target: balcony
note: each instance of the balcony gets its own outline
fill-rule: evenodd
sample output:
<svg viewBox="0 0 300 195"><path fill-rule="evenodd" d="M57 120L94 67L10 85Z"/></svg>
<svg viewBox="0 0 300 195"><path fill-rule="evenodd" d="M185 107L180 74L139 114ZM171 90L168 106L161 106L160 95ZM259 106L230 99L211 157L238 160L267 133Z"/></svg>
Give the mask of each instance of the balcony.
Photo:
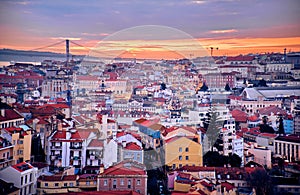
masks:
<svg viewBox="0 0 300 195"><path fill-rule="evenodd" d="M62 146L51 146L51 150L61 150L62 148Z"/></svg>
<svg viewBox="0 0 300 195"><path fill-rule="evenodd" d="M52 160L57 160L62 159L62 155L56 154L55 155L51 155L50 158Z"/></svg>
<svg viewBox="0 0 300 195"><path fill-rule="evenodd" d="M6 163L12 161L13 160L13 156L11 156L5 159L0 159L0 164Z"/></svg>
<svg viewBox="0 0 300 195"><path fill-rule="evenodd" d="M70 149L82 149L82 146L70 146Z"/></svg>
<svg viewBox="0 0 300 195"><path fill-rule="evenodd" d="M75 156L74 155L73 160L79 160L82 159L78 156Z"/></svg>

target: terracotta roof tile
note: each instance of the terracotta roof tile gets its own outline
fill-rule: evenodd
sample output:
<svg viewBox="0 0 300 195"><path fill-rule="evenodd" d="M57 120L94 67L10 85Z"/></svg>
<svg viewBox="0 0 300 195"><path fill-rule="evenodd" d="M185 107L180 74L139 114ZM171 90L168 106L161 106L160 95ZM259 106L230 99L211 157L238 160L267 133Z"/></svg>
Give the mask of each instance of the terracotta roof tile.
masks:
<svg viewBox="0 0 300 195"><path fill-rule="evenodd" d="M94 139L89 143L88 147L104 147L104 142L102 140Z"/></svg>
<svg viewBox="0 0 300 195"><path fill-rule="evenodd" d="M17 119L23 118L23 116L22 116L15 111L16 110L10 109L4 109L4 115L3 117L0 113L0 122L5 121Z"/></svg>
<svg viewBox="0 0 300 195"><path fill-rule="evenodd" d="M125 148L125 149L130 150L142 150L142 148L135 143L133 142L131 142L127 144Z"/></svg>

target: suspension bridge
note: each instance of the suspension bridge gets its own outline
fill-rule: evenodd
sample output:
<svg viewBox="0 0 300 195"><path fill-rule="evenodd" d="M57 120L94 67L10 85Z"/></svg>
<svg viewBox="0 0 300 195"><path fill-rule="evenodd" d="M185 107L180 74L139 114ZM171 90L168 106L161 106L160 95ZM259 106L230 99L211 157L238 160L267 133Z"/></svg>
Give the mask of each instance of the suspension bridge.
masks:
<svg viewBox="0 0 300 195"><path fill-rule="evenodd" d="M51 50L55 49L55 47L60 45L65 44L65 48L66 62L69 62L71 57L77 55L72 55L72 53L70 51L70 45L72 44L74 45L82 48L88 52L92 51L93 55L97 54L101 54L103 56L108 57L112 57L106 52L100 51L93 48L90 48L83 45L75 42L71 40L67 39L65 40L58 41L58 42L43 46L28 50L26 50L31 52L38 51L44 51L48 49L52 49ZM121 56L113 56L113 57L117 58Z"/></svg>

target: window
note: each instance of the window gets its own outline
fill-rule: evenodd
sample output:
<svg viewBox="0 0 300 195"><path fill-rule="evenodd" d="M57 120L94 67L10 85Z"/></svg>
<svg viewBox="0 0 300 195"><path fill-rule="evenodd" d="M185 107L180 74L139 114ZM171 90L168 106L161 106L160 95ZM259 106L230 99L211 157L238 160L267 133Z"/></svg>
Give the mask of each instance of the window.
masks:
<svg viewBox="0 0 300 195"><path fill-rule="evenodd" d="M130 190L131 186L131 180L128 180L128 187Z"/></svg>
<svg viewBox="0 0 300 195"><path fill-rule="evenodd" d="M27 175L25 175L25 179L24 184L28 183L27 182Z"/></svg>
<svg viewBox="0 0 300 195"><path fill-rule="evenodd" d="M187 147L186 146L185 152L189 152L189 148Z"/></svg>
<svg viewBox="0 0 300 195"><path fill-rule="evenodd" d="M32 173L30 173L30 177L29 181L32 182Z"/></svg>
<svg viewBox="0 0 300 195"><path fill-rule="evenodd" d="M86 185L89 186L90 186L90 181L86 181Z"/></svg>
<svg viewBox="0 0 300 195"><path fill-rule="evenodd" d="M5 158L5 153L3 153L3 158Z"/></svg>
<svg viewBox="0 0 300 195"><path fill-rule="evenodd" d="M21 177L21 185L23 185L23 177Z"/></svg>
<svg viewBox="0 0 300 195"><path fill-rule="evenodd" d="M48 187L48 183L43 184L46 186L44 187Z"/></svg>
<svg viewBox="0 0 300 195"><path fill-rule="evenodd" d="M122 185L123 187L124 183L124 179L121 179L120 181L120 185Z"/></svg>
<svg viewBox="0 0 300 195"><path fill-rule="evenodd" d="M55 187L58 187L59 185L59 183L55 183Z"/></svg>
<svg viewBox="0 0 300 195"><path fill-rule="evenodd" d="M179 168L182 168L182 164L179 164Z"/></svg>
<svg viewBox="0 0 300 195"><path fill-rule="evenodd" d="M180 146L179 148L179 152L182 152L182 148Z"/></svg>
<svg viewBox="0 0 300 195"><path fill-rule="evenodd" d="M64 183L64 187L67 187L67 183Z"/></svg>
<svg viewBox="0 0 300 195"><path fill-rule="evenodd" d="M104 184L102 185L107 186L107 180L104 180Z"/></svg>
<svg viewBox="0 0 300 195"><path fill-rule="evenodd" d="M189 156L186 156L186 160L189 160Z"/></svg>
<svg viewBox="0 0 300 195"><path fill-rule="evenodd" d="M117 182L116 180L113 180L113 187L115 190Z"/></svg>
<svg viewBox="0 0 300 195"><path fill-rule="evenodd" d="M182 160L182 156L180 154L179 159L180 160Z"/></svg>
<svg viewBox="0 0 300 195"><path fill-rule="evenodd" d="M72 187L73 187L73 183L69 183L69 186Z"/></svg>
<svg viewBox="0 0 300 195"><path fill-rule="evenodd" d="M172 167L172 169L175 169L176 168L176 164L173 164Z"/></svg>
<svg viewBox="0 0 300 195"><path fill-rule="evenodd" d="M141 185L141 181L139 180L137 180L137 185Z"/></svg>

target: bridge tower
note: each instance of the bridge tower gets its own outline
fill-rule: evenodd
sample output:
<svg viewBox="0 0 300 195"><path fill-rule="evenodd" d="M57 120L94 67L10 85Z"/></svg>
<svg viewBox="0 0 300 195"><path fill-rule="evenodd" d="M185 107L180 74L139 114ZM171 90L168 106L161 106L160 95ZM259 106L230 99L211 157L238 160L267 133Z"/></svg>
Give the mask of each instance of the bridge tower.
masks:
<svg viewBox="0 0 300 195"><path fill-rule="evenodd" d="M69 53L70 55L69 50L69 41L67 38L66 43L66 63L68 66L69 58Z"/></svg>

